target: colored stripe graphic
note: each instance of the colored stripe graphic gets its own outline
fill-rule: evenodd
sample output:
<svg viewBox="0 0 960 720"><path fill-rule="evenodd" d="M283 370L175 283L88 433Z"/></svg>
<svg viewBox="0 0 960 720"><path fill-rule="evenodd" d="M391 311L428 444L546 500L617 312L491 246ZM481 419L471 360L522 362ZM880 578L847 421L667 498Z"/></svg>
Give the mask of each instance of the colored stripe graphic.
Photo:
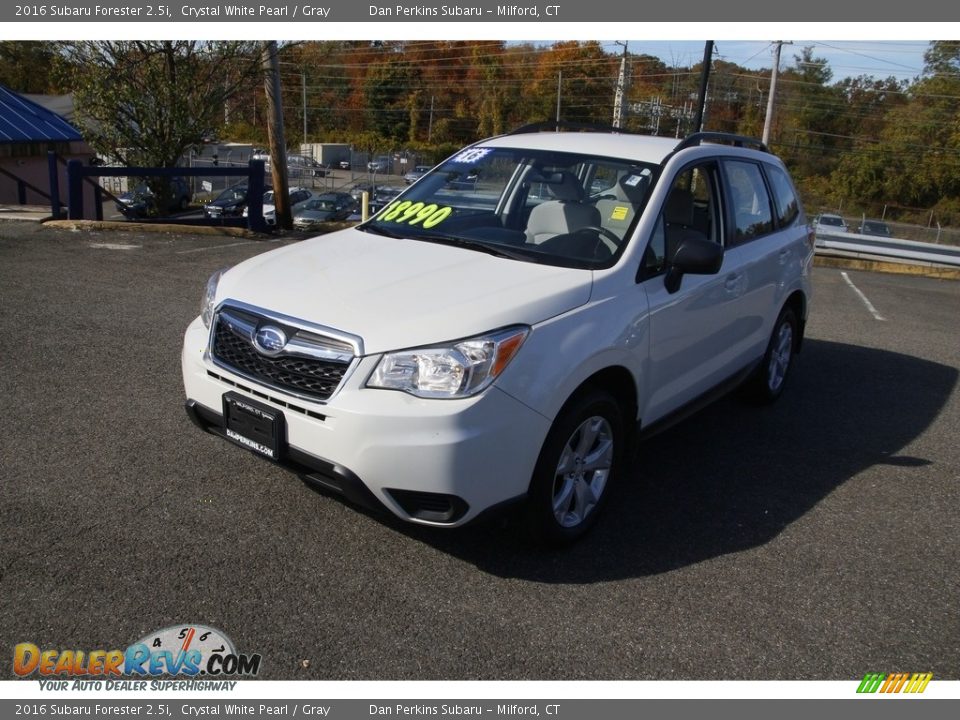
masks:
<svg viewBox="0 0 960 720"><path fill-rule="evenodd" d="M882 694L907 693L916 694L923 693L932 678L932 673L892 673L888 674L878 673L866 673L856 692L869 694L878 692Z"/></svg>
<svg viewBox="0 0 960 720"><path fill-rule="evenodd" d="M885 676L883 673L866 673L856 692L859 693L875 693L878 689Z"/></svg>
<svg viewBox="0 0 960 720"><path fill-rule="evenodd" d="M904 692L909 693L922 693L932 678L932 673L915 673L911 678L911 680Z"/></svg>

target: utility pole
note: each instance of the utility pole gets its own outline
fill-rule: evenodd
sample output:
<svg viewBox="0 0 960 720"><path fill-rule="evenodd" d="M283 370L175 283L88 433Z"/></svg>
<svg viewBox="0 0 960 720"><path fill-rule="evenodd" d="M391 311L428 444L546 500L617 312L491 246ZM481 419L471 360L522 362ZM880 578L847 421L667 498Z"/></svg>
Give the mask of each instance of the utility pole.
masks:
<svg viewBox="0 0 960 720"><path fill-rule="evenodd" d="M303 128L302 143L307 144L307 132L308 128L307 113L306 86L306 81L305 72L301 72L302 84L302 100L303 122Z"/></svg>
<svg viewBox="0 0 960 720"><path fill-rule="evenodd" d="M617 40L616 44L623 46L623 53L621 61L614 103L613 126L617 128L623 128L624 103L627 90L628 77L627 72L628 42L621 43Z"/></svg>
<svg viewBox="0 0 960 720"><path fill-rule="evenodd" d="M434 97L435 96L431 95L430 106L429 118L428 123L428 143L432 142L432 130L434 110Z"/></svg>
<svg viewBox="0 0 960 720"><path fill-rule="evenodd" d="M276 41L265 41L262 46L262 64L267 105L267 123L271 171L277 227L288 230L292 228L292 219L289 204L289 192L280 79L279 75L278 48Z"/></svg>
<svg viewBox="0 0 960 720"><path fill-rule="evenodd" d="M768 98L764 127L762 137L762 141L764 145L768 145L771 131L775 99L776 87L782 48L783 44L792 44L792 43L781 41L775 41L774 61L771 76L770 88Z"/></svg>
<svg viewBox="0 0 960 720"><path fill-rule="evenodd" d="M558 125L560 121L561 107L561 100L562 78L562 70L558 72L557 96L556 115L556 122Z"/></svg>
<svg viewBox="0 0 960 720"><path fill-rule="evenodd" d="M703 121L711 63L713 51L713 41L706 41L701 72L701 78L697 111L694 119L693 128L693 132L698 132L702 129Z"/></svg>

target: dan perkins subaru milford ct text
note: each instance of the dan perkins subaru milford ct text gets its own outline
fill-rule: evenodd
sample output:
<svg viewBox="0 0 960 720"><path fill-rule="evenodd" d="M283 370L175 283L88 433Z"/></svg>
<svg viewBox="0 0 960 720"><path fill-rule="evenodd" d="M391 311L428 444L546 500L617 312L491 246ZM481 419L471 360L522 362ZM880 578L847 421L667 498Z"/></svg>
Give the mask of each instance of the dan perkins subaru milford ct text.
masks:
<svg viewBox="0 0 960 720"><path fill-rule="evenodd" d="M486 9L479 6L463 5L442 5L438 6L416 5L392 5L384 6L369 4L368 15L374 17L405 17L410 18L445 17L483 17L487 16L502 17L531 17L538 18L542 16L555 17L560 16L560 5L545 5L542 13L538 5L498 5L493 9Z"/></svg>
<svg viewBox="0 0 960 720"><path fill-rule="evenodd" d="M542 541L556 543L574 541L591 527L619 483L630 483L635 441L735 386L757 402L772 402L782 394L802 343L810 300L813 235L786 167L756 139L700 132L681 140L608 131L568 132L550 122L481 141L442 162L361 225L269 251L209 277L199 315L186 330L182 358L187 413L198 426L293 471L328 494L426 526L459 526L507 505L520 505L522 522ZM230 452L211 442L206 452Z"/></svg>

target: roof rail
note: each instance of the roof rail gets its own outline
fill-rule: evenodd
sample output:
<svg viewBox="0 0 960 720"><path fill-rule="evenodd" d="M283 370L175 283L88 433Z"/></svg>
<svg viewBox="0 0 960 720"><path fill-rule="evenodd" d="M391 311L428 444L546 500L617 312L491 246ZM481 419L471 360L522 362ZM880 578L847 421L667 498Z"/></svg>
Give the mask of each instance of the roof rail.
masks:
<svg viewBox="0 0 960 720"><path fill-rule="evenodd" d="M678 152L689 147L698 146L704 142L710 142L731 144L737 147L752 146L763 152L770 153L769 149L762 141L755 138L728 133L709 131L702 131L693 133L685 137L676 147L673 152Z"/></svg>
<svg viewBox="0 0 960 720"><path fill-rule="evenodd" d="M614 133L617 134L636 134L635 132L626 129L604 124L552 120L532 123L521 126L505 134L508 135L515 135L533 133L545 131L575 130Z"/></svg>

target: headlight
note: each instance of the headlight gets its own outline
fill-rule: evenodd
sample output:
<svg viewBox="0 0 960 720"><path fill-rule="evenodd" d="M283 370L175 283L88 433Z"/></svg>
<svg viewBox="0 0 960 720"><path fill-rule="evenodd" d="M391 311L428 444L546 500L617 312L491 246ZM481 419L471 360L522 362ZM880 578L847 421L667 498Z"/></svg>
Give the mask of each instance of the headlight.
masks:
<svg viewBox="0 0 960 720"><path fill-rule="evenodd" d="M529 327L519 326L448 344L394 352L385 354L367 383L368 387L399 390L424 398L464 398L478 393L487 387L502 373L519 349L529 332Z"/></svg>
<svg viewBox="0 0 960 720"><path fill-rule="evenodd" d="M207 281L205 292L201 304L201 308L200 316L205 327L209 328L211 324L214 311L216 294L219 281L228 268L221 268L213 273Z"/></svg>

